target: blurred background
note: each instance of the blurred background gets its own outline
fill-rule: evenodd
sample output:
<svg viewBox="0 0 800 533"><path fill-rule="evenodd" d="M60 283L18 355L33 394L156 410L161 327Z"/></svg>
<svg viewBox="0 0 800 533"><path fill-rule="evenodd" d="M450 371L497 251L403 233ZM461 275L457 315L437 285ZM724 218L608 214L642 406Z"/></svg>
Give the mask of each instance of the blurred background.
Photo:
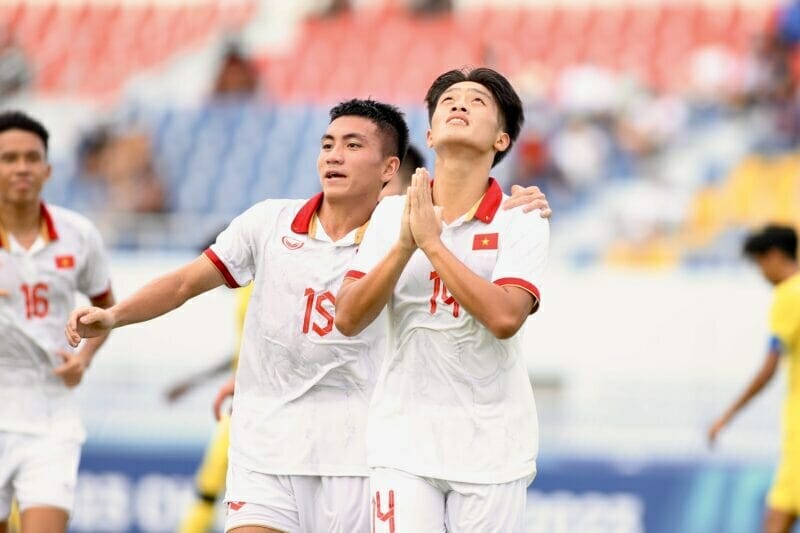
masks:
<svg viewBox="0 0 800 533"><path fill-rule="evenodd" d="M87 213L99 226L111 250L115 290L123 298L152 277L191 259L237 214L262 198L305 197L319 191L315 162L329 107L345 98L370 96L397 104L406 112L414 143L433 161L424 143L427 119L422 100L428 86L440 72L466 65L490 65L509 77L524 99L528 121L513 152L494 172L507 191L512 184L540 186L553 206L550 267L543 288L543 307L527 326L526 339L541 423L540 473L530 489L529 532L731 533L756 531L778 451L783 375L738 418L711 451L705 433L763 361L771 287L740 256L745 231L770 221L797 225L800 219L800 1L747 0L0 0L0 106L27 110L51 128L54 174L46 189L46 200ZM230 357L236 346L235 295L220 288L160 320L115 331L80 390L89 437L84 453L72 531L172 531L193 494L192 476L213 427L211 401L224 373L173 403L164 398L167 388Z"/></svg>

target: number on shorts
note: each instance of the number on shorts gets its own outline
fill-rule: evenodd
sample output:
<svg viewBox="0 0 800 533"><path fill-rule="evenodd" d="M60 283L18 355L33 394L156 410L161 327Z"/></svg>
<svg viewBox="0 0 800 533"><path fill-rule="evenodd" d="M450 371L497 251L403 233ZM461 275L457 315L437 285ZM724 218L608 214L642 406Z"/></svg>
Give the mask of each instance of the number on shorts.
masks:
<svg viewBox="0 0 800 533"><path fill-rule="evenodd" d="M373 506L375 518L375 522L373 522L373 529L372 533L375 533L375 523L379 520L382 522L388 522L389 529L389 533L395 533L394 500L394 490L388 490L388 508L385 513L381 509L381 501L380 492L377 490L373 499Z"/></svg>

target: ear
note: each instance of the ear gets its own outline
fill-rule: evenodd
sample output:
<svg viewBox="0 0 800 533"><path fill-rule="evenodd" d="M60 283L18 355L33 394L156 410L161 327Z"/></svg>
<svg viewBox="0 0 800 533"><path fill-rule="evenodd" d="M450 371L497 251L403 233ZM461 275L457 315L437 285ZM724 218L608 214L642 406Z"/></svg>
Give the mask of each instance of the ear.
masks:
<svg viewBox="0 0 800 533"><path fill-rule="evenodd" d="M493 145L493 146L497 152L502 152L506 151L509 147L511 143L510 137L507 133L503 131L498 136Z"/></svg>
<svg viewBox="0 0 800 533"><path fill-rule="evenodd" d="M429 148L433 148L432 132L429 128L426 133L426 139L427 145Z"/></svg>
<svg viewBox="0 0 800 533"><path fill-rule="evenodd" d="M46 168L46 170L44 178L43 183L48 181L50 179L52 172L52 165L49 163L47 163Z"/></svg>
<svg viewBox="0 0 800 533"><path fill-rule="evenodd" d="M382 184L388 183L397 173L400 167L400 161L399 157L395 156L390 156L386 161L385 167L383 172L381 176L381 180Z"/></svg>

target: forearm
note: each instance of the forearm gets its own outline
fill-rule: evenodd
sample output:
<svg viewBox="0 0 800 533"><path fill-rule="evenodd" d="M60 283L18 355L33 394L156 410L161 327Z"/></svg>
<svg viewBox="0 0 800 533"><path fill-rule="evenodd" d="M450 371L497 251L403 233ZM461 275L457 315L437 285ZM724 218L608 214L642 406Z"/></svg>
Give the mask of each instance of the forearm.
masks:
<svg viewBox="0 0 800 533"><path fill-rule="evenodd" d="M754 397L758 395L769 382L774 374L774 369L766 368L759 372L748 385L744 391L729 408L724 415L725 420L730 420L751 401Z"/></svg>
<svg viewBox="0 0 800 533"><path fill-rule="evenodd" d="M107 340L109 335L105 334L97 337L86 339L80 349L80 354L83 359L86 366L89 366L97 352Z"/></svg>
<svg viewBox="0 0 800 533"><path fill-rule="evenodd" d="M340 332L347 336L357 335L377 318L390 299L401 274L413 254L413 250L406 249L396 244L384 259L380 261L376 267L359 279L348 278L343 285L336 299L335 325Z"/></svg>
<svg viewBox="0 0 800 533"><path fill-rule="evenodd" d="M521 327L530 310L521 310L519 305L508 293L506 289L483 278L464 265L443 243L439 242L434 245L428 246L425 252L450 295L471 315L499 338L507 338L513 336Z"/></svg>
<svg viewBox="0 0 800 533"><path fill-rule="evenodd" d="M147 321L167 313L179 307L191 298L222 284L221 276L205 257L200 257L193 262L150 282L128 298L110 308L114 321L114 328Z"/></svg>

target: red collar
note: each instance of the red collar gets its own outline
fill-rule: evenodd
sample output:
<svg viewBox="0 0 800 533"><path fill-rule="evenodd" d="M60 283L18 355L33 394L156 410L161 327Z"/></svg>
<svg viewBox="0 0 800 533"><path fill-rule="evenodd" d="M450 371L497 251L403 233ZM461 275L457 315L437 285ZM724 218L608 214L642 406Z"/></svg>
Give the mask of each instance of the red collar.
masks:
<svg viewBox="0 0 800 533"><path fill-rule="evenodd" d="M308 200L298 212L291 225L292 231L299 234L308 234L313 217L321 205L323 198L323 193L320 192Z"/></svg>
<svg viewBox="0 0 800 533"><path fill-rule="evenodd" d="M501 188L495 179L490 177L487 190L474 208L470 212L467 216L466 220L476 219L487 224L493 220L502 203L503 197L503 193Z"/></svg>
<svg viewBox="0 0 800 533"><path fill-rule="evenodd" d="M43 237L49 242L54 241L58 239L58 235L53 218L44 202L40 202L40 230ZM9 244L5 229L0 224L0 248L8 248L10 243Z"/></svg>

